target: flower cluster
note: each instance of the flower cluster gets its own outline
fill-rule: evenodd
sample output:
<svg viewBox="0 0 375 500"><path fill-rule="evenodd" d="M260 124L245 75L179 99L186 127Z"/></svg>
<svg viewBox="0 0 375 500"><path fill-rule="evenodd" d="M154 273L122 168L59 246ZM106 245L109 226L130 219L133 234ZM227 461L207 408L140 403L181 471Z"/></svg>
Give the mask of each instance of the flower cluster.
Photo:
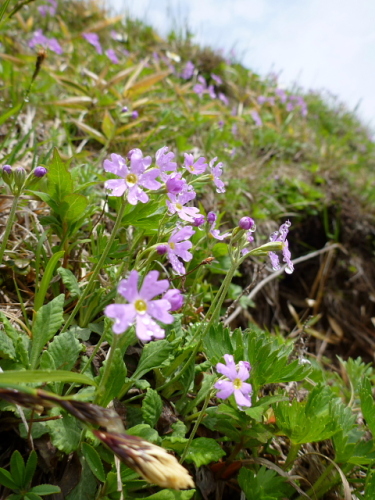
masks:
<svg viewBox="0 0 375 500"><path fill-rule="evenodd" d="M58 54L61 55L63 52L62 48L59 43L55 38L48 38L42 33L44 32L40 29L35 31L31 39L28 44L29 48L33 48L39 45L47 49L49 49Z"/></svg>
<svg viewBox="0 0 375 500"><path fill-rule="evenodd" d="M218 390L217 397L221 399L228 399L233 393L236 403L240 409L251 406L251 400L252 388L251 384L245 382L250 376L251 367L249 362L244 361L240 361L237 369L233 356L229 354L224 355L225 364L219 362L216 366L217 372L225 376L228 380L223 380L221 379L213 386Z"/></svg>
<svg viewBox="0 0 375 500"><path fill-rule="evenodd" d="M225 106L229 106L229 101L226 95L222 92L218 92L215 88L214 84L207 85L205 78L203 76L199 75L197 79L198 83L194 84L193 91L200 96L207 94L213 99L218 98ZM222 79L217 75L211 73L211 78L215 83L216 86L219 86L223 84Z"/></svg>
<svg viewBox="0 0 375 500"><path fill-rule="evenodd" d="M97 33L83 33L82 35L85 40L93 46L96 50L99 55L103 54L103 50L99 37ZM109 60L114 64L118 64L119 62L118 58L114 49L109 49L105 51L105 53Z"/></svg>

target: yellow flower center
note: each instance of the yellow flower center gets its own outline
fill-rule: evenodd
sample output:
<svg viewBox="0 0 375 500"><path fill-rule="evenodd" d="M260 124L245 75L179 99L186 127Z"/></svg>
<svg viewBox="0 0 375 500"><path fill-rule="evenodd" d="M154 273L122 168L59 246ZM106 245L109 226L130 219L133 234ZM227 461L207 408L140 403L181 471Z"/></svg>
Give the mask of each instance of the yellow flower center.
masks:
<svg viewBox="0 0 375 500"><path fill-rule="evenodd" d="M209 174L209 178L212 180L216 179L214 178L216 177L212 174Z"/></svg>
<svg viewBox="0 0 375 500"><path fill-rule="evenodd" d="M175 204L176 210L181 210L183 207L184 206L179 203L177 203Z"/></svg>
<svg viewBox="0 0 375 500"><path fill-rule="evenodd" d="M132 173L131 173L126 176L126 181L128 185L134 185L136 184L138 179L136 175Z"/></svg>
<svg viewBox="0 0 375 500"><path fill-rule="evenodd" d="M141 299L137 299L134 304L134 306L137 312L141 314L144 314L147 310L147 305L145 301Z"/></svg>
<svg viewBox="0 0 375 500"><path fill-rule="evenodd" d="M170 242L169 245L172 250L174 250L176 246L174 242Z"/></svg>
<svg viewBox="0 0 375 500"><path fill-rule="evenodd" d="M241 379L237 378L233 381L233 385L235 389L241 389L243 383Z"/></svg>

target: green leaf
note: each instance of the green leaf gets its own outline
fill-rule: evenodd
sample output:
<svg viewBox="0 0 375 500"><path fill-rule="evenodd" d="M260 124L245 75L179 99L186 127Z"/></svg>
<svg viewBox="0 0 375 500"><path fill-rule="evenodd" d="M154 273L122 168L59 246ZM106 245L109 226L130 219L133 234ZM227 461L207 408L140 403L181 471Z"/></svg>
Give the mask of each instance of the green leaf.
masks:
<svg viewBox="0 0 375 500"><path fill-rule="evenodd" d="M23 498L23 500L43 500L42 497L41 497L35 493L29 491Z"/></svg>
<svg viewBox="0 0 375 500"><path fill-rule="evenodd" d="M81 295L81 291L78 284L78 281L74 274L68 269L62 268L64 267L58 267L57 272L61 277L64 284L67 288L69 290L71 298L77 298Z"/></svg>
<svg viewBox="0 0 375 500"><path fill-rule="evenodd" d="M8 359L15 359L16 357L16 352L12 341L5 332L4 330L0 329L0 357Z"/></svg>
<svg viewBox="0 0 375 500"><path fill-rule="evenodd" d="M97 451L90 445L86 443L82 443L82 452L92 472L100 481L104 483L106 479L106 477L101 459Z"/></svg>
<svg viewBox="0 0 375 500"><path fill-rule="evenodd" d="M38 460L37 453L33 450L32 450L26 463L25 472L25 479L24 481L26 488L30 482L31 483L33 476L35 472Z"/></svg>
<svg viewBox="0 0 375 500"><path fill-rule="evenodd" d="M369 469L366 479L365 492L363 499L364 500L373 500L375 497L375 471Z"/></svg>
<svg viewBox="0 0 375 500"><path fill-rule="evenodd" d="M17 485L20 489L24 487L25 475L25 464L23 459L19 451L15 450L11 456L10 465L10 472L13 480Z"/></svg>
<svg viewBox="0 0 375 500"><path fill-rule="evenodd" d="M279 500L290 497L293 491L292 487L286 482L284 478L278 475L275 471L269 470L262 466L256 473L243 467L240 471L238 477L238 482L245 495L247 500Z"/></svg>
<svg viewBox="0 0 375 500"><path fill-rule="evenodd" d="M0 126L4 123L12 116L18 112L21 108L22 107L22 103L20 103L18 104L4 113L0 116ZM7 3L9 2L4 2Z"/></svg>
<svg viewBox="0 0 375 500"><path fill-rule="evenodd" d="M14 481L10 473L6 470L2 468L0 468L0 484L1 484L7 488L12 489L12 490L17 489L17 485Z"/></svg>
<svg viewBox="0 0 375 500"><path fill-rule="evenodd" d="M108 111L109 110L105 110L104 116L102 122L102 130L107 139L111 139L114 137L116 130L116 126L112 117Z"/></svg>
<svg viewBox="0 0 375 500"><path fill-rule="evenodd" d="M45 495L49 495L57 493L61 493L61 491L60 487L54 485L46 484L42 484L37 486L36 486L31 489L30 492L43 496Z"/></svg>
<svg viewBox="0 0 375 500"><path fill-rule="evenodd" d="M149 425L145 424L139 424L134 426L129 429L127 429L127 433L130 435L138 436L155 444L159 444L160 440L160 438L158 432L150 427Z"/></svg>
<svg viewBox="0 0 375 500"><path fill-rule="evenodd" d="M54 340L50 344L47 351L54 361L56 369L65 370L71 370L75 364L82 349L82 345L75 337L72 331L69 330L54 337Z"/></svg>
<svg viewBox="0 0 375 500"><path fill-rule="evenodd" d="M160 340L153 342L149 343L144 346L140 360L137 368L135 372L132 377L132 379L137 379L142 377L146 373L153 369L162 367L166 361L171 355L174 348L169 341L165 340Z"/></svg>
<svg viewBox="0 0 375 500"><path fill-rule="evenodd" d="M187 462L192 462L198 467L209 464L210 463L219 461L226 453L221 447L214 439L201 437L203 438L197 438L193 440L190 446L186 459Z"/></svg>
<svg viewBox="0 0 375 500"><path fill-rule="evenodd" d="M62 370L45 371L39 370L27 370L21 371L15 370L13 371L9 370L0 373L0 387L6 387L10 384L29 383L31 381L34 383L59 382L73 382L79 384L91 385L95 386L96 382L90 378L82 374L78 373L62 371Z"/></svg>
<svg viewBox="0 0 375 500"><path fill-rule="evenodd" d="M52 338L61 326L63 322L63 308L65 299L64 294L61 294L47 304L43 306L37 311L33 327L33 338L30 359L31 368L33 369L37 367L39 357L45 344Z"/></svg>
<svg viewBox="0 0 375 500"><path fill-rule="evenodd" d="M88 199L83 195L74 193L64 196L61 205L59 212L62 218L70 223L75 222L83 216L88 205Z"/></svg>
<svg viewBox="0 0 375 500"><path fill-rule="evenodd" d="M100 370L100 372L98 384L100 388L100 393L98 396L98 404L105 407L107 406L109 402L119 395L125 382L127 371L124 361L122 352L120 348L116 348L111 361L109 374L105 386L101 386L100 381L105 374L108 360L105 360Z"/></svg>
<svg viewBox="0 0 375 500"><path fill-rule="evenodd" d="M47 265L42 279L40 284L39 289L36 294L34 304L34 309L37 313L43 305L46 294L51 282L54 271L59 259L63 257L65 251L59 251L50 258ZM55 300L59 297L55 297L57 298L53 300Z"/></svg>
<svg viewBox="0 0 375 500"><path fill-rule="evenodd" d="M73 489L73 491L66 496L65 500L92 500L96 497L95 493L97 489L97 481L90 468L87 462L81 457L80 462L81 460L82 468L79 484Z"/></svg>
<svg viewBox="0 0 375 500"><path fill-rule="evenodd" d="M374 438L375 436L375 404L374 399L372 393L372 389L370 381L368 377L364 377L361 384L359 393L361 402L361 409L365 420Z"/></svg>
<svg viewBox="0 0 375 500"><path fill-rule="evenodd" d="M66 195L72 194L73 190L73 181L70 173L65 162L63 162L61 158L57 149L55 147L53 154L52 162L48 164L47 188L47 192L56 203L60 204L63 200Z"/></svg>
<svg viewBox="0 0 375 500"><path fill-rule="evenodd" d="M162 400L158 393L154 390L150 388L147 392L143 400L142 407L142 412L143 420L153 428L158 421L162 412L163 406Z"/></svg>
<svg viewBox="0 0 375 500"><path fill-rule="evenodd" d="M70 415L62 412L60 408L53 408L51 411L51 416L57 416L62 415L61 419L47 421L46 424L48 426L52 443L61 451L67 454L71 453L77 449L79 445L81 436L81 426L77 419Z"/></svg>
<svg viewBox="0 0 375 500"><path fill-rule="evenodd" d="M182 491L178 491L169 489L164 489L150 496L142 498L145 500L190 500L195 494L196 489Z"/></svg>

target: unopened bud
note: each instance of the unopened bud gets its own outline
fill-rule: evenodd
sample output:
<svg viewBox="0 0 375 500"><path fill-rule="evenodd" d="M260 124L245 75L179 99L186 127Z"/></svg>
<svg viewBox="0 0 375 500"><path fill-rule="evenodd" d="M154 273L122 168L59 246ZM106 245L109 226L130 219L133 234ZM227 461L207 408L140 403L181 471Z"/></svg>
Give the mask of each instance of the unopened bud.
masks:
<svg viewBox="0 0 375 500"><path fill-rule="evenodd" d="M252 229L255 224L254 220L250 217L242 217L239 222L239 227L242 229L247 230Z"/></svg>
<svg viewBox="0 0 375 500"><path fill-rule="evenodd" d="M35 177L41 178L42 177L46 175L47 171L47 169L46 168L42 166L37 166L39 167L36 167L33 173Z"/></svg>

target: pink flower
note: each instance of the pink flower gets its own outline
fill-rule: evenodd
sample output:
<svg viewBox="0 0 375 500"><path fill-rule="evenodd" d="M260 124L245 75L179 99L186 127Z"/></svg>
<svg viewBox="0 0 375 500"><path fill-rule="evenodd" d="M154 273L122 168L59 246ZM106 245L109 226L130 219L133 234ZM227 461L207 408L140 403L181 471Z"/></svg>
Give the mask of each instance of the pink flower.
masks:
<svg viewBox="0 0 375 500"><path fill-rule="evenodd" d="M111 160L105 160L103 166L105 170L123 178L121 179L112 179L105 182L105 188L113 191L110 195L120 197L127 191L127 199L130 204L136 205L138 201L145 203L149 200L148 196L140 187L153 190L159 189L161 185L156 179L160 172L157 168L146 171L146 168L150 166L151 160L150 156L143 158L142 150L135 149L130 152L130 168L126 164L126 160L118 154L111 154Z"/></svg>
<svg viewBox="0 0 375 500"><path fill-rule="evenodd" d="M179 259L179 258L186 262L192 261L193 255L189 251L193 246L190 241L183 241L189 239L195 232L191 226L186 226L181 229L176 229L172 234L165 249L173 269L176 274L181 275L186 273L185 267Z"/></svg>
<svg viewBox="0 0 375 500"><path fill-rule="evenodd" d="M165 146L164 146L157 151L155 155L156 161L157 166L160 167L161 172L163 172L176 171L177 165L177 164L174 160L175 155L174 153L169 151L169 147Z"/></svg>
<svg viewBox="0 0 375 500"><path fill-rule="evenodd" d="M283 243L283 247L282 252L283 256L283 260L286 264L285 272L290 275L294 270L294 266L291 260L291 251L290 253L287 237L291 223L290 221L286 221L285 223L280 226L279 230L274 232L270 237L271 242L279 241ZM272 267L275 271L280 269L279 256L274 252L269 252L269 256L271 261Z"/></svg>
<svg viewBox="0 0 375 500"><path fill-rule="evenodd" d="M216 222L217 218L216 214L213 212L209 212L207 216L207 220L211 225L211 229L210 227L209 233L212 237L220 241L224 240L226 237L230 236L231 233L227 232L220 235L220 231L217 229L215 229Z"/></svg>
<svg viewBox="0 0 375 500"><path fill-rule="evenodd" d="M171 310L171 304L169 300L165 299L151 300L155 297L166 292L169 287L169 280L162 280L158 281L159 271L150 271L144 279L140 289L138 292L138 284L139 276L137 270L130 271L128 279L121 280L118 286L118 293L126 299L129 304L112 304L106 307L104 313L106 316L115 320L112 329L115 334L120 334L124 332L135 323L136 327L136 335L141 341L146 342L155 339L161 339L165 337L165 331L154 321L156 320L166 324L171 324L174 320L173 316L168 312Z"/></svg>
<svg viewBox="0 0 375 500"><path fill-rule="evenodd" d="M102 54L103 52L102 47L99 40L99 35L98 37L97 33L83 33L82 35L90 44L94 46L98 54Z"/></svg>
<svg viewBox="0 0 375 500"><path fill-rule="evenodd" d="M34 48L37 45L41 45L44 47L49 49L58 54L62 54L64 52L63 51L58 41L54 38L48 39L43 33L41 29L35 31L32 38L29 42L28 44L30 48Z"/></svg>
<svg viewBox="0 0 375 500"><path fill-rule="evenodd" d="M206 159L203 157L198 158L194 163L194 157L192 154L184 153L185 159L184 164L186 169L191 173L195 175L197 175L201 174L205 172L207 166Z"/></svg>
<svg viewBox="0 0 375 500"><path fill-rule="evenodd" d="M223 399L227 399L233 394L239 408L251 406L251 400L252 388L251 384L245 382L250 376L250 372L251 368L250 363L244 361L240 361L237 369L232 355L226 354L225 353L224 358L226 364L218 363L216 367L217 372L228 378L230 380L220 380L213 385L218 390L217 397Z"/></svg>
<svg viewBox="0 0 375 500"><path fill-rule="evenodd" d="M183 191L177 195L168 194L169 200L166 201L170 214L173 214L177 213L180 218L185 221L192 223L194 222L194 219L200 215L198 208L194 207L185 207L184 205L196 197L196 192L187 191Z"/></svg>
<svg viewBox="0 0 375 500"><path fill-rule="evenodd" d="M214 183L217 189L215 190L219 193L224 193L225 191L224 183L220 178L222 174L222 166L223 166L222 162L217 163L216 167L214 165L217 159L217 157L214 158L214 159L209 162L210 176Z"/></svg>
<svg viewBox="0 0 375 500"><path fill-rule="evenodd" d="M118 64L119 62L119 61L115 52L113 49L109 49L105 52L107 56L113 64Z"/></svg>
<svg viewBox="0 0 375 500"><path fill-rule="evenodd" d="M171 303L171 307L170 311L172 312L177 310L181 308L184 302L184 296L182 295L180 290L176 289L169 289L163 296L162 298L167 300Z"/></svg>

